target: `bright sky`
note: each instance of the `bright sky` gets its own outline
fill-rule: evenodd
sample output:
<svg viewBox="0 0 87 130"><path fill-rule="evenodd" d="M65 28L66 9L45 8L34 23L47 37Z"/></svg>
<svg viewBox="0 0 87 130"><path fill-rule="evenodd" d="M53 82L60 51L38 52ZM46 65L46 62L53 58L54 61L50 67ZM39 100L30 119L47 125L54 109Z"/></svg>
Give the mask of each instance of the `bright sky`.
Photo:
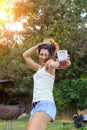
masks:
<svg viewBox="0 0 87 130"><path fill-rule="evenodd" d="M23 24L20 22L13 22L15 23L10 24L12 23L6 23L6 27L8 30L17 31L23 31Z"/></svg>
<svg viewBox="0 0 87 130"><path fill-rule="evenodd" d="M21 21L15 22L13 21L13 17L12 13L13 3L16 1L16 2L19 1L21 2L21 0L10 0L6 0L6 3L4 0L4 2L1 0L0 1L0 26L4 26L2 25L4 24L1 25L1 23L5 23L4 25L8 30L17 31L22 31L23 29L23 25Z"/></svg>
<svg viewBox="0 0 87 130"><path fill-rule="evenodd" d="M1 9L0 10L0 21L1 19L5 20L7 15L6 11Z"/></svg>

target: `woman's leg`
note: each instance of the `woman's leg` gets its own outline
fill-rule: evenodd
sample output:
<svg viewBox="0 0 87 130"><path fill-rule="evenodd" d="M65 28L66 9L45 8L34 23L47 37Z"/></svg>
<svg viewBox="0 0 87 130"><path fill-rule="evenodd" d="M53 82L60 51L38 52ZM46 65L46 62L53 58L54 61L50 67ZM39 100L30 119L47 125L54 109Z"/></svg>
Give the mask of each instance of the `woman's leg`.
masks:
<svg viewBox="0 0 87 130"><path fill-rule="evenodd" d="M28 130L46 130L46 129L48 122L50 122L52 119L44 112L35 112L33 116L28 125Z"/></svg>

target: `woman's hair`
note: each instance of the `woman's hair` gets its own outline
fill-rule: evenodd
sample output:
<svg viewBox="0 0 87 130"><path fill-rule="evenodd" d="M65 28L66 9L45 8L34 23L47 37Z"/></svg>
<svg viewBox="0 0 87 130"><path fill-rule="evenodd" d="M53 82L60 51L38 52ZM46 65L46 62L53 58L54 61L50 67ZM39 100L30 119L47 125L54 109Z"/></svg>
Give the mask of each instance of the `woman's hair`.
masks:
<svg viewBox="0 0 87 130"><path fill-rule="evenodd" d="M59 46L57 42L55 42L55 40L51 38L47 39L44 39L43 43L44 42L48 44L53 44L55 47L57 52L59 50Z"/></svg>
<svg viewBox="0 0 87 130"><path fill-rule="evenodd" d="M42 43L42 44L38 46L38 53L40 53L40 50L43 49L47 49L48 50L50 55L49 54L50 58L53 58L53 60L56 55L56 51L60 50L59 49L58 43L57 43L52 39L45 39Z"/></svg>
<svg viewBox="0 0 87 130"><path fill-rule="evenodd" d="M40 53L40 50L43 49L47 49L48 50L51 57L52 57L52 56L54 53L56 49L54 45L52 44L42 43L44 44L39 45L38 49L38 53Z"/></svg>

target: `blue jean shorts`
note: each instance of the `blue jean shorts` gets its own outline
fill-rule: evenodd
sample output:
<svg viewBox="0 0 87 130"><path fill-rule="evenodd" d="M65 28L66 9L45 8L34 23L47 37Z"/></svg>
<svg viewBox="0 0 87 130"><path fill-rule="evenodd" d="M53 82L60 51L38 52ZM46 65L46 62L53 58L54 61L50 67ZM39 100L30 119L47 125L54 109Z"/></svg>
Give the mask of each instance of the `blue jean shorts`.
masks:
<svg viewBox="0 0 87 130"><path fill-rule="evenodd" d="M35 107L34 106L30 113L30 119L31 119L35 112L44 112L52 118L52 122L53 121L55 120L56 112L56 107L55 103L48 101L39 101Z"/></svg>

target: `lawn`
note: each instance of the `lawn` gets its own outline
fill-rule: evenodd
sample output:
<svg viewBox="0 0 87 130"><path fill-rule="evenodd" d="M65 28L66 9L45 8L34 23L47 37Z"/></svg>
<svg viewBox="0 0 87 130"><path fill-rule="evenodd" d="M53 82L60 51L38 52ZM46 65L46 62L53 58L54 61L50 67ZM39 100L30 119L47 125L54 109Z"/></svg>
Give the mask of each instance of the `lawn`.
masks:
<svg viewBox="0 0 87 130"><path fill-rule="evenodd" d="M77 129L79 128L76 128L73 122L74 121L60 121L56 120L55 122L51 123L48 125L46 130L79 130ZM12 127L13 129L12 130L27 130L28 118L24 118L19 120L17 119L18 120L13 120L12 123ZM6 130L6 121L4 121L0 120L0 130ZM80 128L79 129L80 130L87 130L87 124L85 124L84 127ZM11 130L11 122L9 120L8 123L8 130Z"/></svg>

